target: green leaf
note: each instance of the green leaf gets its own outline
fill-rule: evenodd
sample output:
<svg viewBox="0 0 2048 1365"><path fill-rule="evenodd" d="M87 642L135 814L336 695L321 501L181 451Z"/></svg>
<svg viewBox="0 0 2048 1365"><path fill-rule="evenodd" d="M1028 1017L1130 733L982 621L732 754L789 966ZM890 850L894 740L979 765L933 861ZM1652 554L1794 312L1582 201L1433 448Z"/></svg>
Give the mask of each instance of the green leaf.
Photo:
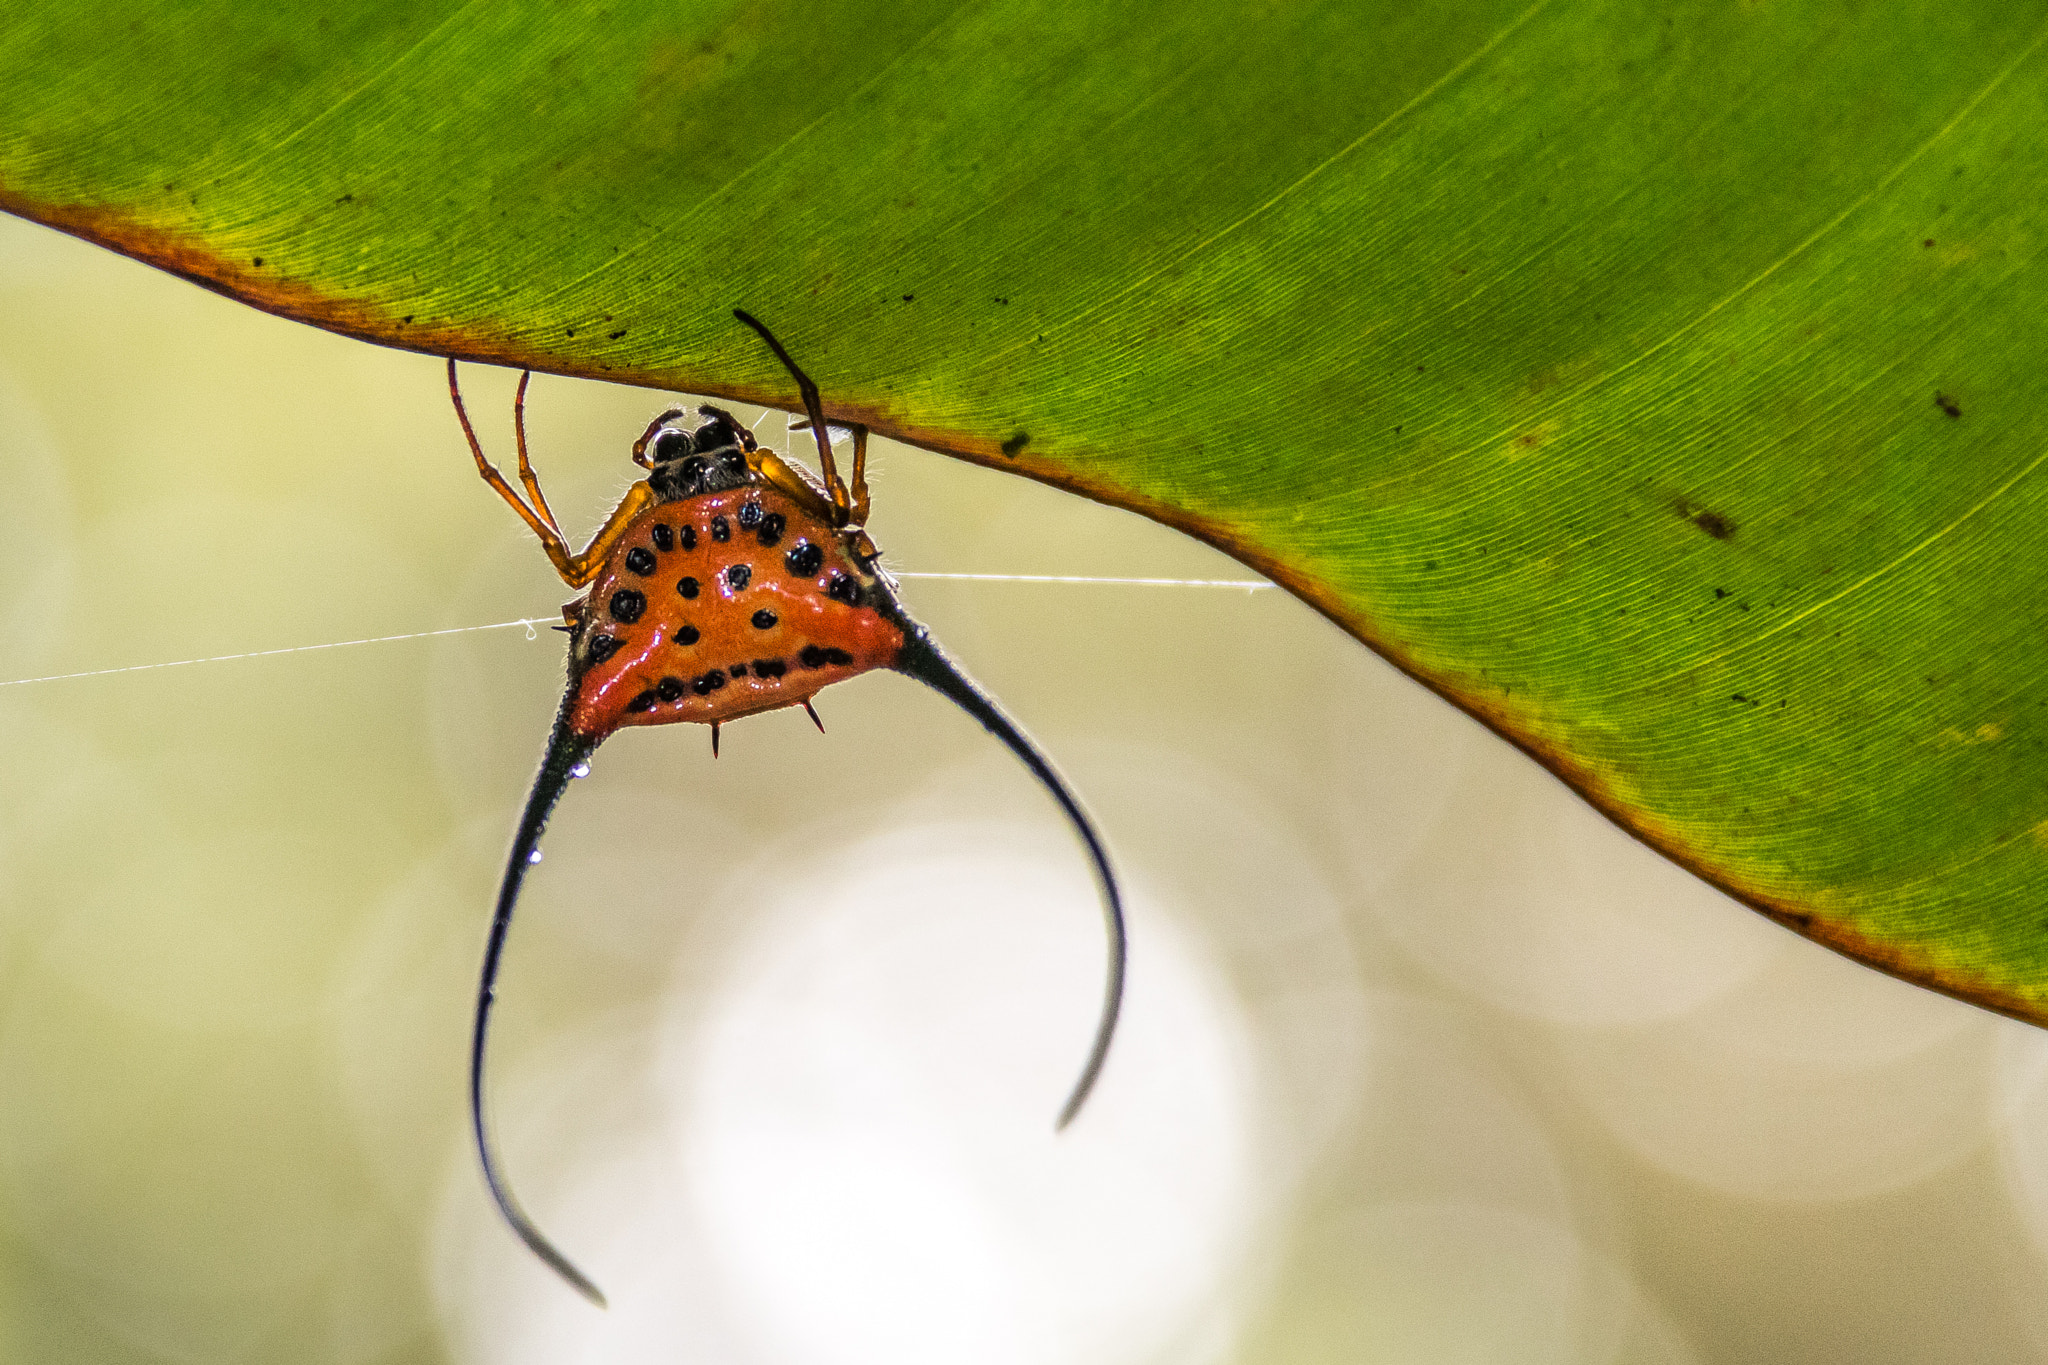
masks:
<svg viewBox="0 0 2048 1365"><path fill-rule="evenodd" d="M330 12L128 3L31 6L0 32L0 203L286 315L392 345L794 406L788 380L729 310L763 316L818 379L835 416L1140 510L1238 554L1528 751L1653 845L1771 916L1884 969L2035 1021L2048 1017L2048 687L2048 349L2040 340L2048 69L2039 12L1997 3L1794 3L1668 8L1627 0L1454 5L1044 4L357 5Z"/></svg>

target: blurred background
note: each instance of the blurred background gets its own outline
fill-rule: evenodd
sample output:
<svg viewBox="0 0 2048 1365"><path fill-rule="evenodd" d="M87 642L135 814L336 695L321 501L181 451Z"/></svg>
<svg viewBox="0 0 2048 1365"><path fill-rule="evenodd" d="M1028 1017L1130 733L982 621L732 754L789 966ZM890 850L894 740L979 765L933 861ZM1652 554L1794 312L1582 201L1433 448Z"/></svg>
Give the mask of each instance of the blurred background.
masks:
<svg viewBox="0 0 2048 1365"><path fill-rule="evenodd" d="M511 943L491 1083L511 1174L542 1224L612 1295L608 1314L587 1307L519 1247L488 1205L463 1128L464 1057L475 975L499 864L562 684L562 638L517 626L52 681L17 680L550 617L568 594L516 518L476 480L434 362L276 320L60 235L0 216L0 1302L0 1360L30 1362L649 1362L1142 1365L2048 1361L2048 1037L1863 970L1776 928L1652 856L1511 750L1279 591L906 580L905 600L1063 766L1107 832L1135 903L1127 1021L1092 1105L1063 1137L1050 1124L1086 1048L1103 962L1089 870L1053 807L994 741L917 683L876 675L822 694L823 737L797 712L730 726L714 763L702 726L626 731L557 815ZM1239 565L1130 514L886 443L873 455L874 535L900 571L1249 579ZM536 464L579 544L631 480L626 448L667 395L540 376L529 400ZM470 366L466 388L487 446L509 463L512 374ZM1288 439L1342 440L1345 414L1320 413Z"/></svg>

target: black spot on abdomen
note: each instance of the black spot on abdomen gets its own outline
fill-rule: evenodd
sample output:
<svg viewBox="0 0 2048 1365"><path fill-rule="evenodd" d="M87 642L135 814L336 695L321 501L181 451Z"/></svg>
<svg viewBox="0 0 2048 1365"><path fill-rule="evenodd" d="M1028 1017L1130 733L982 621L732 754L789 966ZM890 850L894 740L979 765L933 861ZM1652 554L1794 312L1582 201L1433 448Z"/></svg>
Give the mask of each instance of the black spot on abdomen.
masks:
<svg viewBox="0 0 2048 1365"><path fill-rule="evenodd" d="M787 667L783 659L757 659L752 662L752 670L756 676L766 678L779 678L786 673Z"/></svg>
<svg viewBox="0 0 2048 1365"><path fill-rule="evenodd" d="M727 568L725 572L726 581L732 590L737 591L745 589L751 580L751 566L743 564L737 564Z"/></svg>
<svg viewBox="0 0 2048 1365"><path fill-rule="evenodd" d="M652 527L651 537L655 547L658 551L665 553L671 551L675 545L675 536L672 528L666 524L658 523Z"/></svg>
<svg viewBox="0 0 2048 1365"><path fill-rule="evenodd" d="M648 548L635 546L627 552L624 562L626 568L635 575L645 576L653 572L656 566L656 560L654 555Z"/></svg>
<svg viewBox="0 0 2048 1365"><path fill-rule="evenodd" d="M684 577L677 583L677 591L684 599L693 599L698 596L700 589L699 581L693 577Z"/></svg>
<svg viewBox="0 0 2048 1365"><path fill-rule="evenodd" d="M764 608L754 612L751 618L751 623L755 628L765 630L774 627L777 623L777 615L771 610Z"/></svg>
<svg viewBox="0 0 2048 1365"><path fill-rule="evenodd" d="M589 647L589 659L591 664L600 665L609 659L621 647L622 641L608 634L599 633L591 639Z"/></svg>
<svg viewBox="0 0 2048 1365"><path fill-rule="evenodd" d="M799 660L804 667L815 669L833 665L849 665L853 662L852 657L847 651L836 647L822 647L815 645L807 645L799 653Z"/></svg>
<svg viewBox="0 0 2048 1365"><path fill-rule="evenodd" d="M828 596L849 606L859 606L862 599L861 585L852 575L842 572L834 575L830 581L827 591Z"/></svg>
<svg viewBox="0 0 2048 1365"><path fill-rule="evenodd" d="M614 619L626 624L636 622L645 611L646 599L643 593L633 589L620 589L612 594L608 603L609 610Z"/></svg>
<svg viewBox="0 0 2048 1365"><path fill-rule="evenodd" d="M790 573L799 577L811 577L819 571L824 561L824 552L820 547L806 540L799 540L785 556L785 563Z"/></svg>

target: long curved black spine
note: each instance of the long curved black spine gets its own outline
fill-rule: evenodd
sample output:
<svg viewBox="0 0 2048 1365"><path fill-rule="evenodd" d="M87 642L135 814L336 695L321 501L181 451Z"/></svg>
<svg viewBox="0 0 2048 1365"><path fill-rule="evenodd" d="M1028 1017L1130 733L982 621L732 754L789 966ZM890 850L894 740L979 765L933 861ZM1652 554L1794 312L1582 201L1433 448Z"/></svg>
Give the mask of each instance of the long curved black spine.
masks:
<svg viewBox="0 0 2048 1365"><path fill-rule="evenodd" d="M926 629L900 614L899 623L905 627L905 644L892 668L929 686L958 705L1006 745L1038 779L1063 810L1087 849L1102 893L1109 949L1105 993L1093 1043L1079 1078L1056 1119L1056 1129L1063 1129L1072 1121L1092 1091L1103 1068L1120 1016L1128 956L1125 916L1119 886L1102 841L1079 802L1051 764L995 702L937 647Z"/></svg>
<svg viewBox="0 0 2048 1365"><path fill-rule="evenodd" d="M604 1294L541 1233L519 1204L502 1172L486 1118L484 1087L487 1038L496 982L513 913L528 869L554 807L574 776L573 770L597 748L600 741L577 734L569 725L573 687L558 715L513 842L490 927L475 1012L471 1050L469 1096L471 1122L482 1171L491 1194L503 1217L528 1248L587 1299L601 1308L608 1306Z"/></svg>

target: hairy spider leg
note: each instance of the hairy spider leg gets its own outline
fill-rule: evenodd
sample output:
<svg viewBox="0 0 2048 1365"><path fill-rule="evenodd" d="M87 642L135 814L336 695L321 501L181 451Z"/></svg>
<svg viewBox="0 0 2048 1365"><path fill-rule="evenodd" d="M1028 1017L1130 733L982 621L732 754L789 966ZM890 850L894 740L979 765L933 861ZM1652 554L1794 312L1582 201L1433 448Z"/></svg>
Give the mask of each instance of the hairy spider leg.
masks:
<svg viewBox="0 0 2048 1365"><path fill-rule="evenodd" d="M448 380L451 399L481 476L496 493L519 514L539 540L558 573L571 588L583 588L596 579L631 521L655 501L655 495L644 481L635 483L588 545L580 553L572 552L539 497L539 485L527 459L523 430L523 402L519 404L520 474L542 510L530 507L485 456L467 413L459 388L456 360L452 356L448 362Z"/></svg>
<svg viewBox="0 0 2048 1365"><path fill-rule="evenodd" d="M836 426L851 433L854 441L854 455L850 497L851 509L849 524L864 525L870 513L871 503L865 476L865 466L869 429L863 424L827 422L828 427ZM792 431L810 428L812 422L807 418L789 425Z"/></svg>
<svg viewBox="0 0 2048 1365"><path fill-rule="evenodd" d="M532 371L522 370L514 401L514 421L519 471L521 482L530 498L533 508L560 536L559 522L554 516L543 494L529 460L525 420L525 402Z"/></svg>

